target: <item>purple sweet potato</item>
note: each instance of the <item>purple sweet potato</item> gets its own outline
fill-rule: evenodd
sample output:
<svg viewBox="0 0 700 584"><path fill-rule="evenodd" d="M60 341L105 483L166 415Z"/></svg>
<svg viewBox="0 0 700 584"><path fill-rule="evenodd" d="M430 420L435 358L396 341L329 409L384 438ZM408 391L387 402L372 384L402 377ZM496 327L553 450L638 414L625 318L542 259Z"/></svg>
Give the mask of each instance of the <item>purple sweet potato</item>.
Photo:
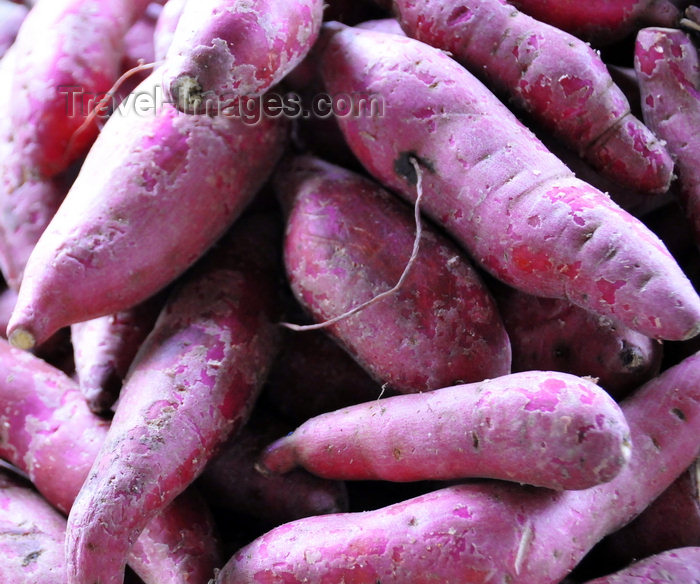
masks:
<svg viewBox="0 0 700 584"><path fill-rule="evenodd" d="M17 4L8 0L0 0L0 59L14 42L18 31L28 12L27 8L21 4Z"/></svg>
<svg viewBox="0 0 700 584"><path fill-rule="evenodd" d="M284 474L262 474L256 467L260 454L268 444L291 430L288 425L258 406L245 426L222 446L220 454L209 462L197 483L202 493L218 507L228 509L260 520L274 526L303 517L324 514L348 511L348 496L344 483L320 478L300 469Z"/></svg>
<svg viewBox="0 0 700 584"><path fill-rule="evenodd" d="M403 393L416 392L503 375L510 371L510 345L494 301L469 260L460 249L436 230L426 225L422 235L419 252L403 284L396 292L325 328L377 381ZM415 238L415 221L409 208L369 179L314 157L295 157L275 175L275 186L287 214L284 250L286 272L291 288L300 303L318 323L334 318L392 288L401 276L411 256Z"/></svg>
<svg viewBox="0 0 700 584"><path fill-rule="evenodd" d="M645 28L637 34L635 49L635 65L641 93L643 117L648 126L664 141L675 160L678 176L680 201L693 226L696 238L700 244L700 133L696 130L700 125L700 60L697 49L689 35L680 30L653 28Z"/></svg>
<svg viewBox="0 0 700 584"><path fill-rule="evenodd" d="M700 461L696 460L690 467L633 521L620 530L607 537L603 543L606 551L617 559L628 563L636 559L657 554L677 547L700 546Z"/></svg>
<svg viewBox="0 0 700 584"><path fill-rule="evenodd" d="M28 484L5 469L0 469L0 551L0 581L10 584L65 584L64 546L66 523L65 518Z"/></svg>
<svg viewBox="0 0 700 584"><path fill-rule="evenodd" d="M388 388L383 388L334 341L322 330L311 330L301 334L290 331L284 336L281 350L271 368L262 397L268 406L294 425L298 425L314 416L354 404L393 394Z"/></svg>
<svg viewBox="0 0 700 584"><path fill-rule="evenodd" d="M696 354L647 383L621 405L632 432L632 455L628 465L612 481L583 490L552 491L493 481L452 486L374 511L305 518L276 527L237 552L217 575L215 584L300 584L304 582L351 582L355 584L403 584L410 582L489 584L558 584L597 542L635 517L697 457L700 449L700 354Z"/></svg>
<svg viewBox="0 0 700 584"><path fill-rule="evenodd" d="M110 429L69 514L66 547L69 584L121 583L128 549L151 519L193 482L226 439L246 421L277 349L279 310L277 288L280 275L278 224L256 215L233 226L229 234L174 288L154 327L139 349L125 380Z"/></svg>
<svg viewBox="0 0 700 584"><path fill-rule="evenodd" d="M492 287L510 340L513 357L512 371L551 370L596 378L599 385L618 399L656 375L660 369L662 354L662 344L641 334L584 310L562 299L539 298L508 287Z"/></svg>
<svg viewBox="0 0 700 584"><path fill-rule="evenodd" d="M218 113L238 98L257 97L278 82L302 60L316 40L322 21L323 2L319 0L302 0L292 3L282 0L262 0L252 3L241 0L200 0L185 4L166 57L162 78L162 83L166 93L181 111L189 113L205 112Z"/></svg>
<svg viewBox="0 0 700 584"><path fill-rule="evenodd" d="M680 12L673 1L665 0L596 0L585 2L573 0L509 0L510 4L534 18L571 33L597 45L606 44L623 38L639 27L648 25L673 26L680 17Z"/></svg>
<svg viewBox="0 0 700 584"><path fill-rule="evenodd" d="M484 85L446 54L408 37L326 24L329 37L320 65L328 93L370 96L383 100L383 115L358 115L339 118L339 123L355 155L376 179L412 201L416 198L416 173L408 160L417 159L423 168L423 210L462 244L482 267L513 287L538 296L562 298L654 338L679 339L694 337L700 328L700 299L685 275L657 237L638 220L615 205L606 195L578 179L532 135Z"/></svg>
<svg viewBox="0 0 700 584"><path fill-rule="evenodd" d="M164 298L159 294L128 310L71 325L70 329L77 380L91 410L101 414L107 413L116 400L130 365L141 344L151 330L160 311Z"/></svg>
<svg viewBox="0 0 700 584"><path fill-rule="evenodd" d="M613 574L585 582L585 584L700 584L700 546L673 549L643 559Z"/></svg>
<svg viewBox="0 0 700 584"><path fill-rule="evenodd" d="M39 3L32 9L20 28L15 44L16 52L12 83L12 107L9 111L14 140L28 167L37 171L44 177L50 177L64 170L73 162L83 155L96 136L98 126L92 123L79 130L102 95L111 89L121 72L125 34L147 7L149 0L54 0Z"/></svg>
<svg viewBox="0 0 700 584"><path fill-rule="evenodd" d="M180 17L185 6L186 0L168 0L159 15L155 25L154 34L154 56L156 60L160 61L164 59L171 44Z"/></svg>
<svg viewBox="0 0 700 584"><path fill-rule="evenodd" d="M152 2L137 21L132 25L126 33L123 39L124 49L124 55L122 59L121 66L122 70L128 70L141 64L149 64L155 62L155 51L154 38L155 28L161 9L160 5Z"/></svg>
<svg viewBox="0 0 700 584"><path fill-rule="evenodd" d="M628 99L613 82L601 58L589 45L570 34L525 15L503 0L450 0L446 2L435 0L394 0L394 9L401 25L408 35L449 52L461 63L495 90L504 93L516 106L525 111L600 171L616 182L641 192L662 193L668 190L672 177L673 163L662 142L638 119L631 114Z"/></svg>
<svg viewBox="0 0 700 584"><path fill-rule="evenodd" d="M27 352L12 347L3 339L0 343L0 423L2 430L0 457L19 468L54 507L67 514L86 477L108 430L109 422L90 412L77 384L63 373ZM209 512L189 494L185 493L152 521L130 552L129 563L142 574L147 584L169 584L204 583L219 560L216 542L202 536L211 531L212 519Z"/></svg>
<svg viewBox="0 0 700 584"><path fill-rule="evenodd" d="M321 477L344 480L362 480L375 479L401 481L461 479L475 477L495 478L556 489L584 489L612 479L625 466L630 454L628 426L615 401L601 388L590 381L564 373L541 371L528 371L471 384L443 388L420 394L396 396L352 406L312 418L292 432L271 444L261 456L261 466L272 472L284 472L299 466Z"/></svg>
<svg viewBox="0 0 700 584"><path fill-rule="evenodd" d="M145 112L139 108L138 95L154 95L159 72L154 72L135 92L134 101L122 112L113 113L90 151L72 187L29 257L15 312L8 328L8 337L14 345L29 349L63 326L122 311L144 301L182 274L221 236L256 194L271 172L286 143L287 127L283 120L263 116L256 124L237 118L181 115L170 103L147 103Z"/></svg>
<svg viewBox="0 0 700 584"><path fill-rule="evenodd" d="M36 243L58 208L68 189L62 181L52 178L47 178L29 165L22 150L17 145L9 115L3 115L0 119L0 269L5 280L12 289L18 290L27 260ZM8 112L13 108L12 79L16 50L9 50L0 62L0 110Z"/></svg>

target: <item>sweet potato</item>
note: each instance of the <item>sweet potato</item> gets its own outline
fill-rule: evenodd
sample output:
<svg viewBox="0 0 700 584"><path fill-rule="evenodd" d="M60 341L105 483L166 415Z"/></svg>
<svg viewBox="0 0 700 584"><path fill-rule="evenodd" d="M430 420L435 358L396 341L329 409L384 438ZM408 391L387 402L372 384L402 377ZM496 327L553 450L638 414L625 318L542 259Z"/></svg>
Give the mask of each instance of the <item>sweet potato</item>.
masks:
<svg viewBox="0 0 700 584"><path fill-rule="evenodd" d="M333 479L413 481L418 480L450 480L477 477L496 478L556 489L583 489L612 479L626 464L630 450L627 424L615 401L602 389L590 381L563 373L535 371L507 375L482 382L443 388L421 394L396 396L352 406L312 418L292 432L271 444L261 456L261 466L268 471L281 472L300 466L319 476Z"/></svg>
<svg viewBox="0 0 700 584"><path fill-rule="evenodd" d="M613 2L606 0L595 0L588 2L577 2L573 0L509 0L509 2L523 12L534 18L571 33L598 46L621 39L642 26L656 25L661 26L674 26L680 17L680 12L673 2L666 0L617 0Z"/></svg>
<svg viewBox="0 0 700 584"><path fill-rule="evenodd" d="M700 581L700 547L684 547L663 552L653 556L647 557L613 574L587 581L585 584L696 584Z"/></svg>
<svg viewBox="0 0 700 584"><path fill-rule="evenodd" d="M127 309L153 295L185 271L223 234L267 179L283 149L287 133L285 121L264 116L255 123L231 117L183 116L170 103L157 104L155 109L140 110L136 100L123 112L112 115L89 153L71 189L30 255L13 317L8 328L8 339L17 346L29 349L63 326ZM135 95L153 96L160 74L156 71L135 90Z"/></svg>
<svg viewBox="0 0 700 584"><path fill-rule="evenodd" d="M697 460L685 471L633 521L620 530L607 537L602 544L607 553L622 562L628 563L636 559L654 555L674 548L692 546L700 546L700 461Z"/></svg>
<svg viewBox="0 0 700 584"><path fill-rule="evenodd" d="M645 121L666 143L675 160L679 178L680 200L693 226L696 238L700 244L700 134L693 129L700 127L700 60L696 46L687 34L679 30L652 28L645 28L637 34L634 61L640 88L643 116Z"/></svg>
<svg viewBox="0 0 700 584"><path fill-rule="evenodd" d="M164 59L171 44L179 20L187 0L168 0L159 15L155 25L154 34L154 56L156 60L160 61Z"/></svg>
<svg viewBox="0 0 700 584"><path fill-rule="evenodd" d="M511 288L493 286L492 290L497 301L511 343L513 358L512 371L551 370L596 378L599 385L618 399L656 375L660 369L662 354L662 344L639 333L595 315L572 304L565 300L536 297Z"/></svg>
<svg viewBox="0 0 700 584"><path fill-rule="evenodd" d="M612 481L583 490L552 491L493 481L452 486L374 511L305 518L277 527L238 551L217 575L215 584L331 582L352 582L356 584L403 584L410 582L489 584L504 582L511 584L556 584L563 579L595 543L636 516L696 458L700 450L700 354L696 354L647 383L621 404L632 433L632 455L628 465Z"/></svg>
<svg viewBox="0 0 700 584"><path fill-rule="evenodd" d="M217 508L223 508L237 512L247 517L252 517L274 526L303 517L348 511L348 494L343 482L320 479L301 469L282 475L264 475L256 467L260 454L268 444L291 430L288 425L258 406L251 418L239 432L229 438L216 458L210 461L197 482L197 486L210 501L214 501Z"/></svg>
<svg viewBox="0 0 700 584"><path fill-rule="evenodd" d="M23 5L14 3L8 0L2 0L0 3L0 59L13 43L16 37L18 31L28 12L27 8Z"/></svg>
<svg viewBox="0 0 700 584"><path fill-rule="evenodd" d="M450 0L446 2L395 0L393 6L399 22L408 35L446 51L496 91L501 92L515 105L525 111L602 173L618 183L640 192L662 193L668 190L672 177L673 163L662 142L638 119L631 115L629 102L612 80L600 57L589 45L567 33L521 13L503 0Z"/></svg>
<svg viewBox="0 0 700 584"><path fill-rule="evenodd" d="M415 392L502 375L510 371L510 346L494 301L469 260L459 248L437 231L425 226L419 252L402 286L393 294L325 328L375 380L403 393ZM288 281L297 299L317 323L333 319L391 289L400 278L411 256L415 238L415 221L409 209L369 179L313 157L296 157L275 175L276 189L287 215L284 256Z"/></svg>
<svg viewBox="0 0 700 584"><path fill-rule="evenodd" d="M123 38L130 27L148 6L150 0L54 0L37 4L24 21L15 41L16 52L12 83L12 107L9 111L14 140L26 166L37 171L44 177L50 177L64 170L84 153L96 136L97 126L93 123L78 131L101 96L111 88L119 76L124 51Z"/></svg>
<svg viewBox="0 0 700 584"><path fill-rule="evenodd" d="M141 344L151 330L160 311L164 294L160 294L130 309L114 314L71 325L70 329L77 379L83 394L91 410L96 413L103 414L107 413L116 400L129 367Z"/></svg>
<svg viewBox="0 0 700 584"><path fill-rule="evenodd" d="M46 178L28 164L23 152L17 145L9 115L3 115L0 119L0 269L7 284L14 290L18 290L27 260L37 241L50 221L68 189L66 183L53 178ZM13 106L12 80L16 50L9 50L0 62L0 111L9 112Z"/></svg>
<svg viewBox="0 0 700 584"><path fill-rule="evenodd" d="M640 222L610 201L609 197L580 180L552 154L474 76L442 52L408 37L331 25L325 26L329 38L320 62L325 86L331 94L346 93L383 99L383 115L355 115L337 119L352 150L374 177L409 200L416 199L416 174L408 160L417 159L423 168L423 210L455 237L482 267L513 287L538 296L566 298L574 304L621 323L652 338L692 338L699 330L700 300L682 271L657 237Z"/></svg>
<svg viewBox="0 0 700 584"><path fill-rule="evenodd" d="M299 425L311 417L354 404L394 394L389 388L383 388L334 341L322 330L312 330L300 334L289 330L283 338L282 347L271 369L261 398L266 405L294 425Z"/></svg>
<svg viewBox="0 0 700 584"><path fill-rule="evenodd" d="M25 473L39 491L51 504L64 513L68 513L107 433L109 422L90 412L76 383L60 371L27 352L12 347L2 339L0 347L0 421L2 432L0 455ZM202 536L211 531L212 519L207 508L197 503L192 494L185 493L154 519L130 552L129 563L142 574L147 584L168 584L203 583L220 560L214 539Z"/></svg>
<svg viewBox="0 0 700 584"><path fill-rule="evenodd" d="M0 507L3 511L0 515L0 553L2 557L0 564L0 581L10 584L65 584L65 575L64 546L66 519L33 489L30 484L13 475L5 469L0 469Z"/></svg>
<svg viewBox="0 0 700 584"><path fill-rule="evenodd" d="M228 235L173 290L154 327L141 346L127 374L110 429L69 514L66 543L68 584L121 583L128 550L150 520L183 491L201 472L223 442L246 421L277 349L279 301L276 296L280 265L277 225L259 216L237 223Z"/></svg>
<svg viewBox="0 0 700 584"><path fill-rule="evenodd" d="M168 51L162 77L162 83L166 93L181 111L189 113L219 113L238 98L259 96L282 79L306 55L317 38L322 19L323 2L319 0L302 0L292 3L282 0L261 0L253 4L240 0L201 0L186 3L179 20Z"/></svg>

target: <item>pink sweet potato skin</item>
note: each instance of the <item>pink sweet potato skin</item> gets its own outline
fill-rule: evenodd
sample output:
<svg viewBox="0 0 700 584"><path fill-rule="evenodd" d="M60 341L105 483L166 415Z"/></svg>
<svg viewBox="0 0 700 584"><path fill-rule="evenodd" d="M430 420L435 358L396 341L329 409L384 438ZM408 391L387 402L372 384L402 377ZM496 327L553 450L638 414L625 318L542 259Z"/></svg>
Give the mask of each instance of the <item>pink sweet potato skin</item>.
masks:
<svg viewBox="0 0 700 584"><path fill-rule="evenodd" d="M17 4L8 0L2 0L0 3L0 59L13 43L15 39L20 27L28 12L27 8L21 4Z"/></svg>
<svg viewBox="0 0 700 584"><path fill-rule="evenodd" d="M68 190L67 185L59 180L47 178L30 165L24 151L17 142L9 115L5 115L0 118L0 269L5 280L11 288L18 291L27 260L37 241L55 213ZM8 112L13 108L12 78L17 50L13 49L7 52L0 63L0 110Z"/></svg>
<svg viewBox="0 0 700 584"><path fill-rule="evenodd" d="M322 479L300 469L283 475L264 474L255 467L261 452L272 441L289 432L292 428L275 416L257 406L251 418L241 430L227 440L218 456L209 462L197 483L204 495L218 507L228 509L260 520L274 526L303 517L347 511L349 506L347 491L343 482Z"/></svg>
<svg viewBox="0 0 700 584"><path fill-rule="evenodd" d="M700 354L692 356L644 385L621 405L631 429L633 447L630 462L612 481L585 490L555 492L499 482L474 483L449 487L374 511L302 519L277 527L238 551L218 574L215 584L298 584L305 582L352 582L356 584L397 584L411 582L490 584L556 584L564 578L595 543L636 516L678 476L698 456L700 421Z"/></svg>
<svg viewBox="0 0 700 584"><path fill-rule="evenodd" d="M494 301L469 260L456 245L426 225L423 232L419 254L405 282L396 293L325 329L377 380L402 393L410 393L502 375L510 371L510 346ZM276 190L287 211L284 257L288 281L297 299L317 323L336 317L389 289L398 281L410 258L415 236L414 220L409 209L369 179L313 157L297 157L275 175Z"/></svg>
<svg viewBox="0 0 700 584"><path fill-rule="evenodd" d="M666 551L650 557L645 558L613 574L589 581L584 584L695 584L700 581L700 547L684 547Z"/></svg>
<svg viewBox="0 0 700 584"><path fill-rule="evenodd" d="M680 30L653 28L645 28L637 34L635 49L635 66L640 88L643 117L648 126L664 141L675 160L678 174L680 201L693 226L696 239L700 243L700 134L693 129L700 127L700 60L696 46L689 35Z"/></svg>
<svg viewBox="0 0 700 584"><path fill-rule="evenodd" d="M65 584L64 544L66 523L65 518L33 489L30 484L14 476L8 470L0 469L0 547L0 580L9 584Z"/></svg>
<svg viewBox="0 0 700 584"><path fill-rule="evenodd" d="M37 345L55 330L69 324L124 310L153 295L192 265L227 229L264 183L285 146L287 127L283 120L262 117L256 125L236 118L181 115L171 104L163 103L156 111L141 113L131 105L124 114L113 114L90 151L73 186L29 257L15 312L8 329L9 339L18 328L29 333ZM159 75L156 71L136 91L152 94Z"/></svg>
<svg viewBox="0 0 700 584"><path fill-rule="evenodd" d="M153 329L137 353L124 384L110 430L69 515L66 546L69 584L121 583L127 552L146 524L197 477L218 448L247 418L277 349L279 320L277 290L280 273L278 225L258 215L235 224L231 231L173 291Z"/></svg>
<svg viewBox="0 0 700 584"><path fill-rule="evenodd" d="M622 397L657 374L660 369L662 354L662 344L639 333L595 315L565 300L536 297L511 288L492 287L511 342L513 357L512 371L545 370L554 370L597 379L597 383L618 400Z"/></svg>
<svg viewBox="0 0 700 584"><path fill-rule="evenodd" d="M606 538L603 545L608 554L623 562L631 562L637 559L657 554L674 548L692 546L700 546L700 460L697 460L684 472L632 522Z"/></svg>
<svg viewBox="0 0 700 584"><path fill-rule="evenodd" d="M154 41L154 56L156 60L161 61L165 58L171 44L179 20L185 5L186 0L168 0L161 10L155 25L153 43Z"/></svg>
<svg viewBox="0 0 700 584"><path fill-rule="evenodd" d="M63 513L68 513L106 436L109 422L90 412L76 383L60 371L27 352L16 349L3 340L0 345L0 392L2 435L0 442L0 457L13 464L26 474L46 500ZM154 517L130 553L129 563L143 575L146 584L183 584L191 582L204 582L219 560L217 542L202 536L212 530L213 520L208 509L195 503L193 496L184 494L158 516ZM199 580L186 580L187 574L199 576ZM195 548L198 555L189 554Z"/></svg>
<svg viewBox="0 0 700 584"><path fill-rule="evenodd" d="M573 176L480 82L447 55L413 39L390 34L328 25L329 38L320 64L325 85L330 94L347 93L383 99L383 115L358 115L338 120L355 155L375 178L410 200L415 200L415 174L408 161L413 155L423 166L423 210L455 237L482 267L513 287L538 296L566 298L577 305L614 320L653 338L690 338L698 332L699 299L688 280L658 238L639 221L612 203L607 196Z"/></svg>
<svg viewBox="0 0 700 584"><path fill-rule="evenodd" d="M322 21L323 4L322 0L302 0L292 3L282 0L262 0L251 4L242 0L203 0L198 2L188 2L185 6L172 39L162 77L163 86L180 110L190 113L208 111L217 112L222 103L241 97L256 97L278 82L302 60L316 40Z"/></svg>
<svg viewBox="0 0 700 584"><path fill-rule="evenodd" d="M510 0L510 4L534 18L571 33L598 46L618 40L633 32L637 26L653 24L663 26L673 26L680 15L678 8L673 3L666 0L617 0L613 2L606 0L595 0L588 2L578 2L574 0Z"/></svg>
<svg viewBox="0 0 700 584"><path fill-rule="evenodd" d="M19 32L15 44L17 51L12 88L13 106L9 112L16 141L29 167L37 169L43 176L50 177L64 170L85 152L96 136L97 126L92 124L83 131L75 133L85 120L90 107L82 108L92 96L100 96L110 89L119 76L121 63L124 53L123 38L130 26L146 8L149 0L55 0L40 3L30 11ZM77 106L73 109L73 91L85 92L84 96L74 96Z"/></svg>
<svg viewBox="0 0 700 584"><path fill-rule="evenodd" d="M628 427L618 406L604 390L587 380L563 373L536 371L508 375L478 383L442 388L420 394L396 396L352 406L313 418L267 447L261 459L262 466L274 472L284 472L298 465L319 476L335 479L375 479L400 481L461 479L475 477L496 478L556 489L583 489L612 479L625 465L629 456Z"/></svg>
<svg viewBox="0 0 700 584"><path fill-rule="evenodd" d="M128 310L71 325L71 339L76 370L76 377L90 409L94 412L102 414L107 413L116 400L130 365L141 344L152 329L164 301L164 294L159 294Z"/></svg>
<svg viewBox="0 0 700 584"><path fill-rule="evenodd" d="M167 508L167 512L160 513L151 519L129 551L128 565L138 574L145 584L207 584L214 570L222 565L223 555L220 539L213 513L203 495L196 488L190 487L178 496L174 503Z"/></svg>
<svg viewBox="0 0 700 584"><path fill-rule="evenodd" d="M444 2L433 0L394 0L394 10L401 25L408 35L449 52L462 64L496 90L501 92L599 170L617 182L641 192L662 193L669 189L674 163L663 145L640 120L631 115L629 103L623 93L613 82L602 60L589 45L567 33L521 13L503 0L451 0Z"/></svg>

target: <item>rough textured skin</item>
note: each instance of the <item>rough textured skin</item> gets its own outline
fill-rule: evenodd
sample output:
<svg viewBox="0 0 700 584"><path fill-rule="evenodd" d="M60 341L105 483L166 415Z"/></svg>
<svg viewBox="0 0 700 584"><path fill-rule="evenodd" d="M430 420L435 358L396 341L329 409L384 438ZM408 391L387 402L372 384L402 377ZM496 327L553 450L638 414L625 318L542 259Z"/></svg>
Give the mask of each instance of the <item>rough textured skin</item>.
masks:
<svg viewBox="0 0 700 584"><path fill-rule="evenodd" d="M164 299L162 293L128 310L71 325L71 336L77 380L90 409L94 412L102 414L107 413L116 400L130 365L141 344L151 330L160 311Z"/></svg>
<svg viewBox="0 0 700 584"><path fill-rule="evenodd" d="M352 150L373 176L408 199L415 199L415 175L407 160L412 154L423 163L423 210L452 234L481 266L509 285L538 296L566 298L577 305L614 320L653 338L675 339L692 337L699 331L700 299L666 248L642 223L618 207L604 194L578 179L554 156L497 99L465 69L442 52L414 40L395 35L328 25L329 40L321 60L323 80L330 94L349 93L382 97L384 103L383 114L346 117L338 120Z"/></svg>
<svg viewBox="0 0 700 584"><path fill-rule="evenodd" d="M584 310L565 300L536 297L511 288L492 287L511 342L513 358L512 371L551 370L596 378L599 385L618 399L656 375L660 369L662 354L662 344L641 334Z"/></svg>
<svg viewBox="0 0 700 584"><path fill-rule="evenodd" d="M620 530L610 535L605 541L605 549L617 559L629 562L675 548L691 546L700 546L700 461L696 460L691 466L632 522Z"/></svg>
<svg viewBox="0 0 700 584"><path fill-rule="evenodd" d="M27 8L21 4L17 4L8 0L2 0L0 3L0 59L13 43L15 39L20 27L28 12Z"/></svg>
<svg viewBox="0 0 700 584"><path fill-rule="evenodd" d="M96 136L98 126L91 124L84 132L76 133L97 100L90 104L86 101L95 96L100 97L110 89L119 76L121 63L124 54L123 37L147 6L149 0L53 0L39 3L30 12L19 31L16 41L16 61L12 86L12 107L9 111L15 142L23 154L27 167L38 170L44 177L50 177L64 170L85 152ZM85 97L75 96L76 108L68 107L73 101L71 91L85 92Z"/></svg>
<svg viewBox="0 0 700 584"><path fill-rule="evenodd" d="M284 0L260 0L252 3L247 0L201 0L186 3L169 48L162 77L164 88L180 110L186 112L219 112L222 105L242 97L257 97L279 81L302 60L316 40L321 25L323 8L323 0L299 0L295 2Z"/></svg>
<svg viewBox="0 0 700 584"><path fill-rule="evenodd" d="M630 453L627 423L614 400L603 390L590 381L563 373L536 371L512 374L477 383L443 388L421 394L397 396L356 405L310 419L290 434L279 439L266 449L261 458L262 466L273 472L285 472L298 465L322 477L342 480L375 479L399 481L464 479L472 477L495 478L556 489L583 489L613 479L626 464Z"/></svg>
<svg viewBox="0 0 700 584"><path fill-rule="evenodd" d="M512 5L532 17L599 45L615 41L629 35L637 26L648 25L673 26L680 14L674 3L667 0L593 0L586 2L571 0L509 0Z"/></svg>
<svg viewBox="0 0 700 584"><path fill-rule="evenodd" d="M668 189L672 177L673 163L663 145L643 123L631 114L628 100L612 80L599 55L588 45L574 36L521 13L503 0L394 0L394 10L401 25L408 35L449 52L468 69L529 114L603 173L618 182L641 192L662 193Z"/></svg>
<svg viewBox="0 0 700 584"><path fill-rule="evenodd" d="M281 350L270 371L262 398L269 407L296 426L314 416L354 404L393 394L388 388L384 389L333 340L322 330L299 333L290 331L285 335Z"/></svg>
<svg viewBox="0 0 700 584"><path fill-rule="evenodd" d="M494 301L469 260L458 247L425 224L418 256L401 288L395 293L353 315L325 328L376 380L401 393L416 392L498 376L510 372L510 346ZM290 286L301 305L319 322L338 316L394 286L408 263L415 237L415 222L410 209L369 179L313 157L297 157L275 175L276 190L286 210L287 220L284 248L285 267Z"/></svg>
<svg viewBox="0 0 700 584"><path fill-rule="evenodd" d="M181 115L172 105L165 103L155 111L140 112L132 103L125 112L112 115L92 147L71 190L34 249L28 261L17 304L7 335L16 346L28 348L62 326L121 311L141 302L182 274L222 235L264 183L285 146L287 124L263 116L257 125L235 118ZM136 91L151 94L160 75L155 71Z"/></svg>
<svg viewBox="0 0 700 584"><path fill-rule="evenodd" d="M664 552L654 556L645 558L616 573L589 581L584 584L700 584L700 547L685 547Z"/></svg>
<svg viewBox="0 0 700 584"><path fill-rule="evenodd" d="M139 576L145 584L207 584L215 569L219 568L224 560L222 548L214 517L208 503L198 491L191 487L178 496L174 503L167 507L167 512L162 512L151 519L129 551L128 564Z"/></svg>
<svg viewBox="0 0 700 584"><path fill-rule="evenodd" d="M277 226L256 217L238 222L231 231L171 294L153 329L137 353L125 381L109 432L68 517L66 547L69 584L117 583L122 581L127 551L146 524L197 477L218 448L246 420L277 349L279 314L277 292L279 271Z"/></svg>
<svg viewBox="0 0 700 584"><path fill-rule="evenodd" d="M18 290L26 262L38 239L50 221L69 188L59 180L46 178L34 168L28 165L24 150L18 145L13 134L12 123L9 115L2 115L0 119L0 269L5 280L12 289ZM0 64L0 111L9 112L13 108L12 77L16 48L6 53Z"/></svg>
<svg viewBox="0 0 700 584"><path fill-rule="evenodd" d="M260 454L269 443L293 429L272 415L256 407L256 411L240 432L233 436L222 446L220 454L208 464L197 484L205 496L218 506L262 520L268 524L277 525L303 517L324 514L348 511L348 494L343 482L322 479L302 470L298 470L282 475L263 474L255 467Z"/></svg>
<svg viewBox="0 0 700 584"><path fill-rule="evenodd" d="M643 116L646 123L664 141L675 160L679 177L680 199L686 213L693 225L696 239L700 243L700 133L694 130L700 126L700 60L697 49L689 35L680 30L648 28L638 32L635 48L635 68L639 82Z"/></svg>
<svg viewBox="0 0 700 584"><path fill-rule="evenodd" d="M2 339L0 346L0 456L24 472L45 498L60 511L67 515L86 477L108 430L108 422L90 412L76 383L64 374L31 354L14 348ZM148 567L143 576L146 584L181 584L206 581L213 567L219 565L218 549L213 540L201 536L211 531L213 522L208 509L196 504L192 496L183 494L158 516L154 517L130 553L129 564L136 568ZM186 580L187 574L199 576L200 580ZM191 555L190 550L197 550L197 555ZM161 575L148 578L148 574Z"/></svg>
<svg viewBox="0 0 700 584"><path fill-rule="evenodd" d="M4 469L0 469L0 558L0 581L10 584L65 584L65 563L63 554L66 522L64 517L24 481Z"/></svg>
<svg viewBox="0 0 700 584"><path fill-rule="evenodd" d="M633 449L630 462L612 481L584 490L555 492L492 481L453 486L374 511L306 518L277 527L238 551L217 575L216 584L299 584L306 582L348 582L355 584L403 584L410 582L489 584L556 584L562 580L598 540L634 518L696 458L700 450L700 355L695 355L646 384L621 406L631 428Z"/></svg>

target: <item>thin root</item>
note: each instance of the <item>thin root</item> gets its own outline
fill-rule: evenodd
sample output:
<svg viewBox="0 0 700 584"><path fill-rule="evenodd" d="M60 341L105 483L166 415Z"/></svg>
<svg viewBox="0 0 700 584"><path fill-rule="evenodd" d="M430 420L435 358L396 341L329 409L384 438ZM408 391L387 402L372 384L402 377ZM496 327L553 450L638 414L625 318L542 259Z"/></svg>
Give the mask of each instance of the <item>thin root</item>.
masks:
<svg viewBox="0 0 700 584"><path fill-rule="evenodd" d="M412 156L409 160L415 170L417 178L416 187L417 195L414 206L415 236L412 253L399 279L393 287L381 293L367 301L331 319L318 323L307 325L300 325L284 322L280 323L280 325L296 332L322 329L332 325L351 316L373 304L395 293L401 288L418 256L422 231L422 225L420 217L420 203L423 195L422 184L422 171L416 159Z"/></svg>

